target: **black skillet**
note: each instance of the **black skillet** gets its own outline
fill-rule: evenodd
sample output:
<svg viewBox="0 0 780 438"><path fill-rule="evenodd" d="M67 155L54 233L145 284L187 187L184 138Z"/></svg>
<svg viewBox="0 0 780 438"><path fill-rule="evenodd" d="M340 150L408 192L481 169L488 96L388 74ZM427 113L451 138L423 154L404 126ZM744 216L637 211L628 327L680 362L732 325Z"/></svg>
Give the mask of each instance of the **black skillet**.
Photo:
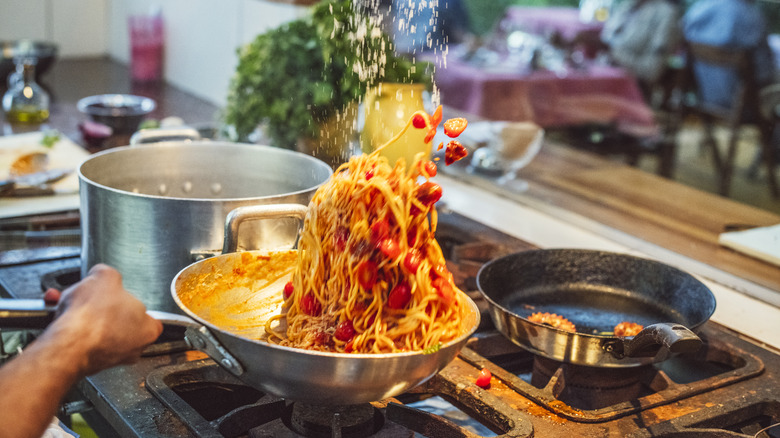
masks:
<svg viewBox="0 0 780 438"><path fill-rule="evenodd" d="M710 318L716 305L714 296L705 285L689 274L660 262L628 255L601 251L573 249L546 249L520 252L490 261L481 268L477 277L478 288L488 302L491 316L498 330L516 344L536 354L562 362L599 367L626 367L642 365L665 359L672 354L697 351L703 341L692 331ZM527 320L533 312L550 312L564 317L576 325L577 332L570 332ZM612 333L616 325L625 321L641 324L645 328L634 337L620 338Z"/></svg>

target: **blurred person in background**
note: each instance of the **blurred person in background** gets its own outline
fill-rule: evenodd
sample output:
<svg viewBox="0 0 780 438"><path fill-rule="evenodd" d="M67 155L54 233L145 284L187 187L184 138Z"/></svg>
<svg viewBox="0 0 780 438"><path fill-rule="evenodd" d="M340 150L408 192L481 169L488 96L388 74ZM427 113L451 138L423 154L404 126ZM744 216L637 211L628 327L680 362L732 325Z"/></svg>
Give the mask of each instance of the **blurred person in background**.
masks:
<svg viewBox="0 0 780 438"><path fill-rule="evenodd" d="M97 264L84 279L62 292L51 289L46 292L47 302L58 302L55 319L43 332L19 354L0 367L0 412L1 436L44 438L73 436L72 432L63 427L55 418L58 407L65 395L77 382L85 377L114 366L137 361L145 347L155 341L162 332L162 324L147 314L144 304L123 288L120 272L105 265Z"/></svg>
<svg viewBox="0 0 780 438"><path fill-rule="evenodd" d="M409 0L394 0L392 3L393 29L388 33L392 36L398 52L411 54L435 50L445 50L449 44L457 44L463 41L468 32L468 16L461 0L440 0L436 2L425 2Z"/></svg>
<svg viewBox="0 0 780 438"><path fill-rule="evenodd" d="M682 20L684 37L687 41L721 47L746 48L753 50L754 72L754 80L759 88L766 89L761 93L759 105L766 106L775 94L771 90L773 82L777 83L777 72L769 43L767 25L762 10L754 0L697 0L688 10ZM728 68L703 64L697 64L692 67L698 85L700 98L704 104L727 108L731 106L735 90L740 80L736 71ZM776 125L772 137L776 164L780 155L780 130ZM747 171L748 177L755 178L762 160L760 150ZM747 113L747 117L757 117L759 114ZM772 114L779 110L767 110L766 113ZM780 117L775 116L773 120L777 123ZM746 110L755 111L754 107Z"/></svg>
<svg viewBox="0 0 780 438"><path fill-rule="evenodd" d="M631 71L638 79L645 95L649 96L652 89L669 69L668 62L670 57L679 47L681 41L680 22L682 7L677 0L624 0L616 5L605 23L601 33L601 41L606 46L609 56L614 63Z"/></svg>
<svg viewBox="0 0 780 438"><path fill-rule="evenodd" d="M768 42L767 24L758 5L752 0L699 0L693 3L683 18L683 32L687 41L714 46L754 49L754 63L755 80L759 86L769 85L773 80L775 75L773 57ZM694 70L703 102L729 108L739 79L736 72L730 69L708 65L694 65Z"/></svg>

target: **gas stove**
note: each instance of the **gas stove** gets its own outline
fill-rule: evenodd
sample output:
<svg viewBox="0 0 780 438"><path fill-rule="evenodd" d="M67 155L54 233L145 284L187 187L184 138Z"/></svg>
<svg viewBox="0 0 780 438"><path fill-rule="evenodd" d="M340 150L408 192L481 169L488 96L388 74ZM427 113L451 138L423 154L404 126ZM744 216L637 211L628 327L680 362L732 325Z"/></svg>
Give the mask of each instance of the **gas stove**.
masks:
<svg viewBox="0 0 780 438"><path fill-rule="evenodd" d="M696 353L680 355L654 365L624 369L604 369L563 364L538 357L515 346L494 329L475 284L476 273L485 261L534 246L452 212L440 212L437 237L459 286L473 298L483 311L481 327L455 360L426 383L398 397L358 406L309 406L280 399L242 383L202 353L187 349L179 329L167 326L162 340L150 347L138 363L107 370L80 381L68 406L89 406L82 414L101 436L158 437L483 437L684 437L688 436L751 437L780 421L780 355L713 321L706 323L699 333L705 346ZM39 297L44 287L70 284L78 279L79 260L76 254L39 256L0 267L0 291L17 298ZM494 375L490 387L484 390L473 383L483 367ZM780 434L775 428L758 436L768 437Z"/></svg>

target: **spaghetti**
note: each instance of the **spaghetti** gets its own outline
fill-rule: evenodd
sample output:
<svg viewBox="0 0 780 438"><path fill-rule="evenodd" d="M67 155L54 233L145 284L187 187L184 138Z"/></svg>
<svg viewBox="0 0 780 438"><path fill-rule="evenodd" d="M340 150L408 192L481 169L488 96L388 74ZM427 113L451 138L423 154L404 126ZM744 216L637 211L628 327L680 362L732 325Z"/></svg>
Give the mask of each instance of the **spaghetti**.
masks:
<svg viewBox="0 0 780 438"><path fill-rule="evenodd" d="M284 334L267 326L271 340L282 345L325 351L368 353L389 353L407 351L432 351L464 334L468 297L455 286L440 248L434 237L437 223L435 204L441 196L441 187L430 180L436 173L436 165L419 153L410 167L402 157L393 167L381 154L381 147L371 153L353 157L337 169L332 179L317 191L309 205L299 242L298 263L291 282L285 287ZM391 143L412 126L418 129L428 129L427 142L431 141L441 119L441 107L432 115L418 111ZM447 163L465 155L465 149L454 139L447 146ZM455 130L448 128L447 136L457 136L466 126L465 119L458 119Z"/></svg>

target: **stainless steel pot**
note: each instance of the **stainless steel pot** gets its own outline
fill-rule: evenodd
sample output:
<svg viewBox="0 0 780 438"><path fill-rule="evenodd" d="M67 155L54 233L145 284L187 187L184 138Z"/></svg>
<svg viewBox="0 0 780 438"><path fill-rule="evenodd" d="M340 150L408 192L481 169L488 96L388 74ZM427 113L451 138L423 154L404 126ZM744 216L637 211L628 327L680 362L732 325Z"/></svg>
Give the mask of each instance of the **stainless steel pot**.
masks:
<svg viewBox="0 0 780 438"><path fill-rule="evenodd" d="M318 187L330 178L332 170L326 163L305 154L266 146L206 141L169 141L111 149L91 156L79 167L82 240L82 275L99 262L115 267L122 274L125 287L140 299L149 309L179 312L169 293L171 281L177 272L194 261L222 251L226 216L230 211L243 206L284 203L307 204ZM247 223L237 244L239 248L290 248L296 240L299 225L296 220L287 218Z"/></svg>

